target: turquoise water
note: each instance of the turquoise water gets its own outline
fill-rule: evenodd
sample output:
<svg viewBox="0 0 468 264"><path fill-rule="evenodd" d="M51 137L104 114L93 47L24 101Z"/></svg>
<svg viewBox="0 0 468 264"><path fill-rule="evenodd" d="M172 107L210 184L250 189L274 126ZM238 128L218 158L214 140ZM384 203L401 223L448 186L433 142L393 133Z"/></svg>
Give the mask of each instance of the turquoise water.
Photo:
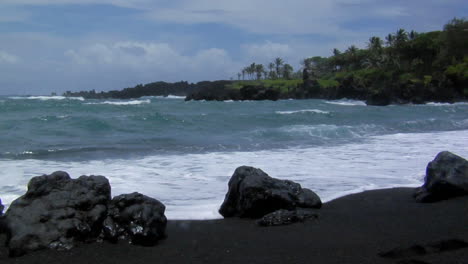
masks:
<svg viewBox="0 0 468 264"><path fill-rule="evenodd" d="M425 166L439 151L448 150L468 157L468 104L438 104L374 107L359 101L289 100L274 102L222 102L186 101L177 97L162 98L151 97L134 100L85 100L81 98L47 97L0 97L0 165L3 169L0 179L0 196L7 204L23 193L30 177L59 170L67 170L74 178L84 174L102 174L110 179L115 194L137 190L166 202L169 218L217 218L216 210L225 194L229 177L237 166L248 165L260 167L272 176L292 179L317 191L325 201L344 194L369 189L396 186L415 186L421 183Z"/></svg>

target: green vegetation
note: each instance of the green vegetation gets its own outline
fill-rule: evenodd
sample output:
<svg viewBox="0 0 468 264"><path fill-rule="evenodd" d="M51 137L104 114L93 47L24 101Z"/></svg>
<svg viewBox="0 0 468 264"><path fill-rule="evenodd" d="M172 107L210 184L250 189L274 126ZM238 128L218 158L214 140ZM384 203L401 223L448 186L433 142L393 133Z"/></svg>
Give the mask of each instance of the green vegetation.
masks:
<svg viewBox="0 0 468 264"><path fill-rule="evenodd" d="M244 68L238 76L239 81L232 84L232 88L239 89L248 86L258 86L262 88L271 88L277 90L281 93L280 97L309 98L338 98L345 97L368 100L372 101L372 97L386 98L385 103L418 103L430 100L435 101L444 101L465 100L468 94L468 20L455 18L444 26L444 30L425 33L421 33L399 29L394 33L386 35L385 40L375 36L370 38L365 49L360 49L353 45L344 51L333 49L333 55L329 57L322 57L318 56L307 58L302 61L303 71L295 73L292 67L279 58L268 64L267 70L263 65L254 63Z"/></svg>
<svg viewBox="0 0 468 264"><path fill-rule="evenodd" d="M432 100L437 101L451 101L459 99L466 99L468 82L468 22L464 19L454 19L444 26L444 31L437 31L425 33L411 32L401 29L392 34L386 36L385 41L377 37L371 37L365 49L361 49L351 46L343 52L333 49L333 55L327 58L315 57L305 59L303 64L308 77L306 82L305 89L315 85L313 79L319 79L318 86L314 88L319 97L330 95L329 87L322 80L335 81L340 83L340 94L353 95L361 99L368 99L375 95L387 97L387 102L416 103ZM335 92L331 95L337 96Z"/></svg>
<svg viewBox="0 0 468 264"><path fill-rule="evenodd" d="M244 87L249 85L252 86L262 86L262 87L274 89L282 92L286 92L289 90L287 89L296 88L302 86L304 80L300 79L289 80L281 79L275 79L273 80L269 79L265 79L267 80L237 81L233 82L233 83L228 85L227 88L235 89L238 90Z"/></svg>

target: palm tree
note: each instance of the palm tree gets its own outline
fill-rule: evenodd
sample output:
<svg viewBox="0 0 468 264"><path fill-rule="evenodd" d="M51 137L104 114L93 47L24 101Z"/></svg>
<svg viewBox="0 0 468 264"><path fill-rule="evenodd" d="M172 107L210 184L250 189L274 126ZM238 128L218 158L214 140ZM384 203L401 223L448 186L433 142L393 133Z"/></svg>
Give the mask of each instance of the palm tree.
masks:
<svg viewBox="0 0 468 264"><path fill-rule="evenodd" d="M311 58L305 58L307 59L303 59L301 62L302 66L303 64L304 69L309 70L307 71L311 70L312 66L313 63Z"/></svg>
<svg viewBox="0 0 468 264"><path fill-rule="evenodd" d="M255 69L257 80L260 80L264 71L264 67L263 64L256 64L255 67Z"/></svg>
<svg viewBox="0 0 468 264"><path fill-rule="evenodd" d="M357 55L358 49L355 45L351 45L345 52L344 61L343 63L345 67L353 69L356 66L357 62Z"/></svg>
<svg viewBox="0 0 468 264"><path fill-rule="evenodd" d="M275 73L274 68L275 70L275 64L272 62L268 64L269 74L269 78L271 79L275 79Z"/></svg>
<svg viewBox="0 0 468 264"><path fill-rule="evenodd" d="M251 77L252 80L254 77L254 75L256 71L256 65L257 64L253 63L249 66L249 70Z"/></svg>
<svg viewBox="0 0 468 264"><path fill-rule="evenodd" d="M408 33L403 29L399 29L396 33L394 41L396 43L394 43L396 47L401 47L406 41L407 43L408 37Z"/></svg>
<svg viewBox="0 0 468 264"><path fill-rule="evenodd" d="M376 51L380 51L382 49L383 41L378 37L374 37L376 36L369 38L368 49L371 50Z"/></svg>
<svg viewBox="0 0 468 264"><path fill-rule="evenodd" d="M394 39L395 39L394 35L390 34L388 34L386 38L386 43L387 47L392 47L394 43Z"/></svg>
<svg viewBox="0 0 468 264"><path fill-rule="evenodd" d="M383 46L383 41L378 37L371 37L369 40L368 46L369 54L363 63L369 68L375 67L379 68L381 66L383 50L382 44Z"/></svg>
<svg viewBox="0 0 468 264"><path fill-rule="evenodd" d="M245 80L246 69L244 69L246 68L242 69L242 79Z"/></svg>
<svg viewBox="0 0 468 264"><path fill-rule="evenodd" d="M279 58L276 58L274 62L275 64L277 77L280 78L281 76L281 67L283 64L284 63L283 59L282 59L278 57Z"/></svg>
<svg viewBox="0 0 468 264"><path fill-rule="evenodd" d="M409 40L413 40L417 38L419 34L413 30L409 33L408 38L409 36Z"/></svg>
<svg viewBox="0 0 468 264"><path fill-rule="evenodd" d="M341 51L335 48L333 50L333 57L330 58L330 62L332 66L333 70L334 71L335 71L339 70L342 66L342 55Z"/></svg>
<svg viewBox="0 0 468 264"><path fill-rule="evenodd" d="M285 64L283 68L282 67L283 71L283 75L282 73L283 78L288 79L288 80L291 79L293 71L294 71L292 66L288 64Z"/></svg>

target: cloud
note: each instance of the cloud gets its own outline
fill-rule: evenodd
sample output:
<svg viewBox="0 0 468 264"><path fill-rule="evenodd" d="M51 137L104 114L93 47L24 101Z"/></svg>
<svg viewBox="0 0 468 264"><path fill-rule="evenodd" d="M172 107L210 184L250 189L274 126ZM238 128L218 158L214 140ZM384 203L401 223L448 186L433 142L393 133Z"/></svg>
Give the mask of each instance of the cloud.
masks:
<svg viewBox="0 0 468 264"><path fill-rule="evenodd" d="M1 50L0 51L0 63L13 64L15 64L19 62L19 58L18 57L14 55Z"/></svg>
<svg viewBox="0 0 468 264"><path fill-rule="evenodd" d="M243 49L247 57L250 58L254 61L270 61L278 57L285 58L289 57L295 53L289 44L276 43L269 41L265 42L260 44L246 44L242 46Z"/></svg>
<svg viewBox="0 0 468 264"><path fill-rule="evenodd" d="M151 71L168 72L180 70L191 71L191 72L209 68L228 71L234 63L225 50L214 48L200 50L191 55L185 55L178 51L169 44L164 43L127 41L121 41L110 44L106 44L98 43L75 49L66 50L65 55L78 65L93 65L99 67L122 67L131 69L146 70L151 69Z"/></svg>

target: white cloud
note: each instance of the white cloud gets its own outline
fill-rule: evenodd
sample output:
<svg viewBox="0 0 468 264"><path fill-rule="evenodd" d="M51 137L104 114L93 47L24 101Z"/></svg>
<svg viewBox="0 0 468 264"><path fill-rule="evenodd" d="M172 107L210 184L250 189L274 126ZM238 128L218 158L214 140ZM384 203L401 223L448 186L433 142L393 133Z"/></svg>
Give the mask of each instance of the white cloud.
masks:
<svg viewBox="0 0 468 264"><path fill-rule="evenodd" d="M149 67L153 70L162 71L168 71L180 69L189 70L196 70L209 68L228 69L233 63L230 57L225 50L213 48L201 50L193 55L184 55L167 43L161 43L125 41L109 44L97 43L77 49L71 49L65 52L65 55L72 59L75 64L82 65L95 65L103 67L125 67L137 69L144 69Z"/></svg>
<svg viewBox="0 0 468 264"><path fill-rule="evenodd" d="M249 44L243 45L243 49L247 56L249 58L254 61L271 61L276 58L279 57L283 58L287 58L294 54L293 50L289 44L277 43L267 41L261 44Z"/></svg>
<svg viewBox="0 0 468 264"><path fill-rule="evenodd" d="M1 50L0 51L0 63L15 64L19 62L19 58L18 57L14 55Z"/></svg>

